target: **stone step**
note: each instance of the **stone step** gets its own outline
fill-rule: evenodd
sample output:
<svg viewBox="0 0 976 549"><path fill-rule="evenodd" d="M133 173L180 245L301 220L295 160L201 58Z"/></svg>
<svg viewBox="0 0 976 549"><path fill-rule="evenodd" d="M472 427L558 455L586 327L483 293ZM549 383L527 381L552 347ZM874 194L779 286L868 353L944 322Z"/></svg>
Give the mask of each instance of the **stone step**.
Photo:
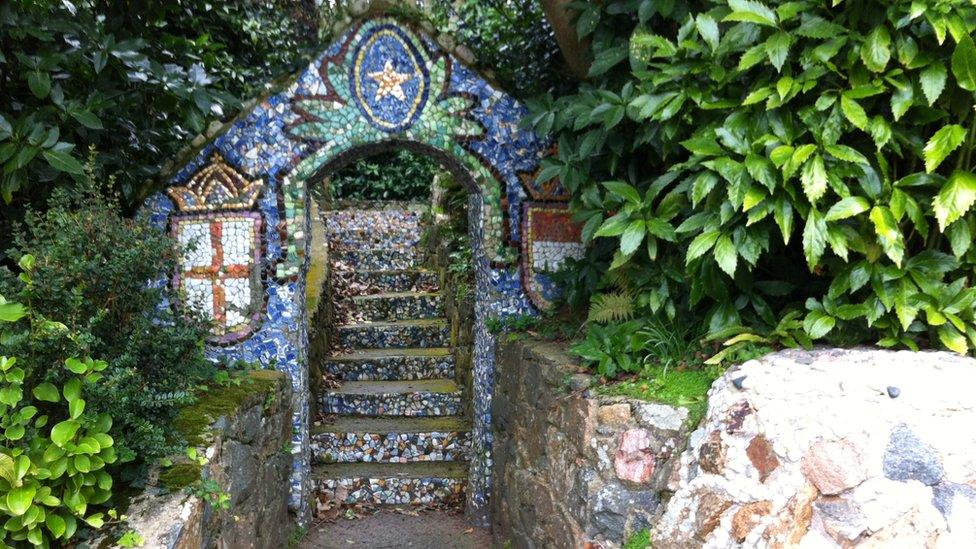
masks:
<svg viewBox="0 0 976 549"><path fill-rule="evenodd" d="M422 349L363 349L328 358L323 365L323 371L338 379L352 381L408 380L450 378L455 376L454 357L449 348L439 347Z"/></svg>
<svg viewBox="0 0 976 549"><path fill-rule="evenodd" d="M326 233L333 249L379 248L413 246L419 242L422 231L422 216L420 212L396 209L384 210L359 210L353 209L331 211L325 216Z"/></svg>
<svg viewBox="0 0 976 549"><path fill-rule="evenodd" d="M314 466L312 475L318 498L333 502L390 505L422 504L426 505L462 502L467 476L468 463L464 462L415 462L406 464L392 463L343 463Z"/></svg>
<svg viewBox="0 0 976 549"><path fill-rule="evenodd" d="M368 288L378 292L399 292L422 291L433 292L439 290L439 280L436 272L417 269L418 270L354 271L346 275L351 285Z"/></svg>
<svg viewBox="0 0 976 549"><path fill-rule="evenodd" d="M457 416L426 418L360 418L342 416L333 423L314 427L311 444L313 461L317 463L356 462L384 462L403 463L419 461L465 461L470 448L470 423Z"/></svg>
<svg viewBox="0 0 976 549"><path fill-rule="evenodd" d="M441 296L437 293L429 292L391 292L357 296L352 299L354 308L351 312L354 316L366 321L388 321L414 319L431 319L443 316L443 304Z"/></svg>
<svg viewBox="0 0 976 549"><path fill-rule="evenodd" d="M448 322L444 319L424 319L420 320L407 320L395 322L361 322L344 325L338 328L336 344L340 347L358 349L383 348L426 348L443 347L450 344L450 332Z"/></svg>
<svg viewBox="0 0 976 549"><path fill-rule="evenodd" d="M326 392L319 396L321 413L360 416L399 416L416 417L447 416L458 415L461 411L461 391L452 379L393 381L356 381L344 382L338 388Z"/></svg>
<svg viewBox="0 0 976 549"><path fill-rule="evenodd" d="M403 249L381 248L362 248L354 250L341 250L332 252L330 260L334 262L341 262L346 269L357 270L406 270L416 268L421 264L423 260L416 247Z"/></svg>

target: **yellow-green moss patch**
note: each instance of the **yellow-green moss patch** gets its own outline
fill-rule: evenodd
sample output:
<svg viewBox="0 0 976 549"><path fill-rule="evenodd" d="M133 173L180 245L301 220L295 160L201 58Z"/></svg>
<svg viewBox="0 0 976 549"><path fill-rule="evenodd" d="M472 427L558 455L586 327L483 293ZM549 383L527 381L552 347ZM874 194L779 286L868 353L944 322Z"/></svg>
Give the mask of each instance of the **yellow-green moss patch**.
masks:
<svg viewBox="0 0 976 549"><path fill-rule="evenodd" d="M171 491L178 491L195 482L201 478L202 468L200 464L193 462L187 462L185 463L177 463L161 471L159 475L159 483L164 487Z"/></svg>
<svg viewBox="0 0 976 549"><path fill-rule="evenodd" d="M206 444L211 425L221 417L231 415L247 402L263 403L267 394L273 392L282 376L280 372L268 370L257 370L248 373L238 385L215 386L205 393L201 394L196 402L183 408L175 421L175 426L190 446L200 446Z"/></svg>

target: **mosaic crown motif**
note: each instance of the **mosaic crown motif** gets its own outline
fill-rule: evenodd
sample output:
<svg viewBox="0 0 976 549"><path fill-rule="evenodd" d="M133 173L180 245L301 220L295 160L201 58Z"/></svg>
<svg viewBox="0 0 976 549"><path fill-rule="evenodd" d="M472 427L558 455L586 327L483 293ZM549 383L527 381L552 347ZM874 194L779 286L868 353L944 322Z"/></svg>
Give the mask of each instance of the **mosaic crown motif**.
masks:
<svg viewBox="0 0 976 549"><path fill-rule="evenodd" d="M251 182L241 173L226 163L219 154L214 154L211 161L194 174L184 186L173 186L166 191L177 204L180 210L189 212L223 210L249 210L253 207L260 193L263 182L260 178Z"/></svg>

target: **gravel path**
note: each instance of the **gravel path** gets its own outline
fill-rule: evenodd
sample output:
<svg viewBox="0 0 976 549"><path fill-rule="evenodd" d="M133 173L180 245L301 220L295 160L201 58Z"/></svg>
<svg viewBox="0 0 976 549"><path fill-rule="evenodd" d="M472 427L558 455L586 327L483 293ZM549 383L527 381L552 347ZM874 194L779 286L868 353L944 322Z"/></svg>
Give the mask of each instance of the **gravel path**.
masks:
<svg viewBox="0 0 976 549"><path fill-rule="evenodd" d="M427 549L488 549L492 547L491 537L488 531L470 526L463 516L434 511L421 512L416 516L400 513L393 510L382 510L374 514L351 520L340 518L335 523L327 523L316 526L307 534L300 545L301 549L356 549L360 548L377 549L400 548Z"/></svg>

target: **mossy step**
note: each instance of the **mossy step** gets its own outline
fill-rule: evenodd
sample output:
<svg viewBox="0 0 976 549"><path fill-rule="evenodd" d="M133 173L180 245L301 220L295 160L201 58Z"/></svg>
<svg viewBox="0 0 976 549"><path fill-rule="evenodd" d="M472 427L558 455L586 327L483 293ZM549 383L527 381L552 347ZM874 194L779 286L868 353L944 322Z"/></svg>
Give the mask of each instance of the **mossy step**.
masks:
<svg viewBox="0 0 976 549"><path fill-rule="evenodd" d="M359 503L385 505L433 505L459 502L463 500L468 466L467 462L413 462L409 463L342 463L314 466L312 472L316 495L322 500L352 504Z"/></svg>
<svg viewBox="0 0 976 549"><path fill-rule="evenodd" d="M342 262L346 268L354 270L406 270L419 267L423 258L416 248L400 249L392 249L388 247L333 251L329 260Z"/></svg>
<svg viewBox="0 0 976 549"><path fill-rule="evenodd" d="M357 350L327 359L323 365L323 371L341 380L360 381L433 379L442 378L453 378L455 374L454 356L450 349L445 347L402 349L367 349Z"/></svg>
<svg viewBox="0 0 976 549"><path fill-rule="evenodd" d="M452 379L393 381L358 381L344 382L340 387L322 394L319 399L322 412L326 414L334 414L364 416L399 416L420 417L457 415L461 410L461 390Z"/></svg>
<svg viewBox="0 0 976 549"><path fill-rule="evenodd" d="M374 289L384 292L400 292L411 291L421 288L428 290L435 290L439 288L439 279L436 272L422 269L412 269L408 270L360 270L351 272L348 276L351 285Z"/></svg>
<svg viewBox="0 0 976 549"><path fill-rule="evenodd" d="M314 427L311 439L312 458L315 463L353 462L382 462L405 463L417 461L461 461L467 459L471 442L469 422L454 416L430 418L359 418L342 416L331 424Z"/></svg>
<svg viewBox="0 0 976 549"><path fill-rule="evenodd" d="M388 292L366 295L353 296L354 314L366 320L373 321L419 319L429 319L443 316L443 303L440 294L433 292Z"/></svg>
<svg viewBox="0 0 976 549"><path fill-rule="evenodd" d="M442 478L463 479L467 478L469 466L467 462L418 462L405 464L391 463L340 463L315 466L312 470L312 476L314 480L325 479L360 478L383 479L399 478L404 479Z"/></svg>
<svg viewBox="0 0 976 549"><path fill-rule="evenodd" d="M337 331L337 345L346 348L418 348L443 347L450 344L450 335L449 326L445 318L435 319L405 320L401 321L363 322L344 325L339 327Z"/></svg>

